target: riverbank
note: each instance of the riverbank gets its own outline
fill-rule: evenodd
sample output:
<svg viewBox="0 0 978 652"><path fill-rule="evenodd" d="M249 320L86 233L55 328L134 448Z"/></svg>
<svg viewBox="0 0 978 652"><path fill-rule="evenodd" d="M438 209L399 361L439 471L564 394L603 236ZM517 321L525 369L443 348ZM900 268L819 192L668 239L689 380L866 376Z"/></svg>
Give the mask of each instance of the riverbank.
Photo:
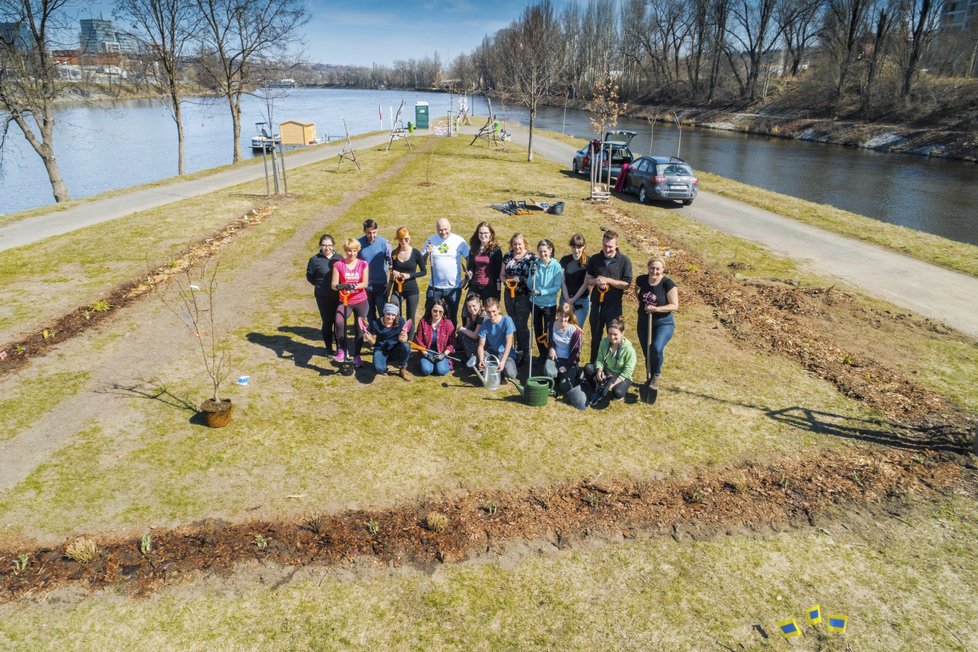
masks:
<svg viewBox="0 0 978 652"><path fill-rule="evenodd" d="M974 80L951 80L929 79L920 85L913 103L888 111L879 111L868 119L859 118L860 112L851 98L841 105L834 104L821 94L814 95L811 85L788 82L770 92L767 98L752 104L700 106L647 102L631 103L622 116L648 120L672 121L677 114L685 125L709 129L862 148L881 152L945 158L973 162L978 161L978 83ZM587 110L585 101L569 101L568 108Z"/></svg>

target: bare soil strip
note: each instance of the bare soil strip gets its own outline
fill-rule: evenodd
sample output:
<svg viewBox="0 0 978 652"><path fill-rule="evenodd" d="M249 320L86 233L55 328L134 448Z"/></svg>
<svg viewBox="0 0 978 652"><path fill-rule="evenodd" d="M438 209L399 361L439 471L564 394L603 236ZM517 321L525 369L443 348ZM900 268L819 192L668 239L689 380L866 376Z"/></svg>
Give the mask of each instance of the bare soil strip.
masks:
<svg viewBox="0 0 978 652"><path fill-rule="evenodd" d="M236 235L244 229L259 224L269 218L275 210L275 206L263 206L252 209L214 233L190 245L172 261L148 272L146 276L131 280L117 287L92 305L78 307L50 324L31 333L19 340L0 345L0 378L26 366L32 358L45 355L49 349L88 330L149 293L156 285L216 254Z"/></svg>
<svg viewBox="0 0 978 652"><path fill-rule="evenodd" d="M697 256L650 225L615 207L606 207L601 210L635 245L649 254L670 250L671 267L681 272L686 302L698 300L713 308L717 318L738 340L796 361L811 373L834 384L844 396L864 403L896 422L899 428L913 431L931 441L935 447L965 451L973 435L976 418L954 406L942 395L927 389L880 363L850 351L821 332L819 326L828 311L846 310L852 298L841 291L799 288L791 286L746 284L727 273L713 269ZM638 269L644 269L644 261L633 261Z"/></svg>
<svg viewBox="0 0 978 652"><path fill-rule="evenodd" d="M435 565L501 553L510 542L545 539L560 550L588 537L631 538L640 535L698 539L732 533L768 533L788 526L811 527L830 508L858 506L915 495L929 497L974 479L957 460L942 454L916 454L894 450L834 454L724 470L702 471L689 480L652 482L593 480L555 487L484 493L379 511L355 511L297 521L230 523L211 519L152 534L150 550L142 549L140 536L87 535L99 544L96 559L84 564L68 559L65 546L29 550L19 573L16 569L24 549L0 551L0 602L39 595L68 584L96 589L115 585L138 596L207 573L230 574L240 561L254 560L291 566L318 565L344 568L365 558L384 564L407 565L427 570ZM432 513L446 517L441 523Z"/></svg>

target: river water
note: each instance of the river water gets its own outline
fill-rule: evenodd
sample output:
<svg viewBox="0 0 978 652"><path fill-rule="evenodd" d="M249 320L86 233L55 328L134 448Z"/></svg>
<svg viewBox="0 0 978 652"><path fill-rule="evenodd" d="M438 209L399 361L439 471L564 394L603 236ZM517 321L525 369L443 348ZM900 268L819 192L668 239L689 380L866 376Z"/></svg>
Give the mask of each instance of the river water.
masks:
<svg viewBox="0 0 978 652"><path fill-rule="evenodd" d="M963 242L978 244L978 164L895 154L884 154L860 149L702 129L679 129L660 121L655 125L653 152L664 156L678 153L696 168L747 183ZM74 199L176 175L176 143L174 123L165 108L155 100L134 100L105 105L68 107L57 114L56 150L61 169ZM296 120L316 123L318 134L334 140L344 135L344 119L351 135L389 128L391 115L404 100L403 121L414 120L414 103L427 100L433 120L449 113L449 95L417 92L326 89L290 89L274 100L272 121ZM188 172L224 165L232 160L228 107L218 99L194 99L185 104L186 168ZM42 164L15 128L10 128L0 168L0 212L6 213L45 205L53 201ZM581 137L583 145L590 131L585 112L546 108L538 113L538 127ZM245 97L242 110L242 152L250 157L249 143L258 123L267 120L266 103L257 97ZM631 146L636 154L648 153L651 139L649 123L625 118L618 126L638 132ZM527 120L526 109L496 103L496 114L506 121L523 125ZM488 112L483 98L470 98L478 124Z"/></svg>

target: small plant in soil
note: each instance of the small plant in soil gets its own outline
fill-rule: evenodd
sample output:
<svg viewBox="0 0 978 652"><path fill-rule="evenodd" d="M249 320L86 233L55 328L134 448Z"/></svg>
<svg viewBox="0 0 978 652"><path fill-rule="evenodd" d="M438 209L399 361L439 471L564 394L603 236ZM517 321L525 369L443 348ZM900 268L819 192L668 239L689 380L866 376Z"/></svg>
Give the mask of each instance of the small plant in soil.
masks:
<svg viewBox="0 0 978 652"><path fill-rule="evenodd" d="M142 555L148 555L152 550L152 537L150 534L146 534L141 538L139 550Z"/></svg>
<svg viewBox="0 0 978 652"><path fill-rule="evenodd" d="M183 273L170 277L158 292L160 299L171 312L178 317L194 339L205 372L209 378L212 391L211 399L202 405L203 412L220 411L223 402L219 397L220 388L230 375L231 359L228 343L222 332L218 318L218 264L209 265L206 260L196 273L192 268L187 268Z"/></svg>
<svg viewBox="0 0 978 652"><path fill-rule="evenodd" d="M95 313L101 313L109 311L111 308L111 304L104 300L97 300L90 306L89 311Z"/></svg>
<svg viewBox="0 0 978 652"><path fill-rule="evenodd" d="M601 497L591 491L586 494L585 500L592 511L593 510L597 510L601 505Z"/></svg>
<svg viewBox="0 0 978 652"><path fill-rule="evenodd" d="M262 550L266 549L268 545L269 541L263 535L259 534L254 536L253 542L257 549Z"/></svg>
<svg viewBox="0 0 978 652"><path fill-rule="evenodd" d="M365 523L365 527L368 533L372 536L376 536L379 532L380 529L379 524L376 520L371 520Z"/></svg>
<svg viewBox="0 0 978 652"><path fill-rule="evenodd" d="M705 502L705 494L702 488L697 486L690 491L689 498L690 502L698 504Z"/></svg>
<svg viewBox="0 0 978 652"><path fill-rule="evenodd" d="M790 485L790 481L788 477L784 474L782 474L779 481L779 485L781 486L782 490L787 491Z"/></svg>
<svg viewBox="0 0 978 652"><path fill-rule="evenodd" d="M489 517L493 517L497 514L498 510L497 504L493 501L489 501L484 508L485 512Z"/></svg>
<svg viewBox="0 0 978 652"><path fill-rule="evenodd" d="M440 533L447 531L449 524L449 517L439 512L429 512L425 518L425 528L433 532Z"/></svg>
<svg viewBox="0 0 978 652"><path fill-rule="evenodd" d="M14 575L19 575L28 569L30 562L30 555L27 553L22 553L12 562Z"/></svg>
<svg viewBox="0 0 978 652"><path fill-rule="evenodd" d="M86 564L96 559L99 553L99 549L97 543L92 539L85 537L80 537L68 543L65 549L65 555L70 559L79 563Z"/></svg>

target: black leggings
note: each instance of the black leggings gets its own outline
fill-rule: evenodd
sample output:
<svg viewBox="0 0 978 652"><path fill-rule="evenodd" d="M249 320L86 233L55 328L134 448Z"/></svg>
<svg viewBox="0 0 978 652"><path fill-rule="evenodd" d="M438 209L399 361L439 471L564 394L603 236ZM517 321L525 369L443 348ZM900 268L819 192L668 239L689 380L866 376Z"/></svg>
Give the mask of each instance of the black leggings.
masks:
<svg viewBox="0 0 978 652"><path fill-rule="evenodd" d="M549 346L542 343L547 340L543 336L549 336L550 327L554 320L556 311L556 306L550 306L546 307L534 306L534 327L538 350L541 357L545 357L548 352Z"/></svg>
<svg viewBox="0 0 978 652"><path fill-rule="evenodd" d="M351 311L354 315L354 328L355 338L353 354L360 355L363 344L363 333L358 323L360 318L366 318L368 314L369 302L366 300L359 303L346 306L339 304L335 313L335 335L338 349L342 349L346 350L347 345L346 338L346 322L347 316Z"/></svg>
<svg viewBox="0 0 978 652"><path fill-rule="evenodd" d="M400 295L395 289L390 296L390 302L396 302L400 305L403 316L405 320L411 320L411 326L409 336L409 340L413 340L417 329L416 314L420 298L420 293Z"/></svg>
<svg viewBox="0 0 978 652"><path fill-rule="evenodd" d="M334 342L334 325L335 315L338 303L338 296L335 294L328 294L322 295L318 294L315 296L322 323L322 337L327 350L332 351Z"/></svg>
<svg viewBox="0 0 978 652"><path fill-rule="evenodd" d="M608 393L612 399L623 399L632 385L632 379L623 379L618 383ZM584 377L598 390L600 384L596 378L596 366L593 364L587 364L584 368ZM606 378L607 381L607 373Z"/></svg>

